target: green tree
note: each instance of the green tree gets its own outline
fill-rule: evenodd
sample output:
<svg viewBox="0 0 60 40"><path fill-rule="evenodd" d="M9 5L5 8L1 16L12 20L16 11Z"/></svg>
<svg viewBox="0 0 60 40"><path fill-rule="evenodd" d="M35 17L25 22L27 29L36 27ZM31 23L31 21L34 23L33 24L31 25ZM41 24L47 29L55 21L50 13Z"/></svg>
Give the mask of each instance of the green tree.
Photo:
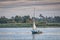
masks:
<svg viewBox="0 0 60 40"><path fill-rule="evenodd" d="M54 18L55 22L60 23L60 16L55 16Z"/></svg>
<svg viewBox="0 0 60 40"><path fill-rule="evenodd" d="M15 16L15 20L17 23L22 22L22 20L21 16Z"/></svg>
<svg viewBox="0 0 60 40"><path fill-rule="evenodd" d="M28 15L29 16L25 16L21 17L23 18L23 23L25 23L29 21L30 20L30 16Z"/></svg>
<svg viewBox="0 0 60 40"><path fill-rule="evenodd" d="M7 23L7 21L8 19L4 16L0 18L0 23Z"/></svg>

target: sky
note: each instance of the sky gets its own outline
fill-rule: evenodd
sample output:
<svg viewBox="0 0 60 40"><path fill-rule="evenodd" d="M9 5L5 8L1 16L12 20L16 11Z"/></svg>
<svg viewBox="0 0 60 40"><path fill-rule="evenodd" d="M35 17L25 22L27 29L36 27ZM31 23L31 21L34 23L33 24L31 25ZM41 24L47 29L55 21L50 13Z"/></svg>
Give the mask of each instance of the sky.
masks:
<svg viewBox="0 0 60 40"><path fill-rule="evenodd" d="M35 17L39 17L39 14L41 14L46 17L46 16L49 17L60 16L60 0L0 0L0 17L3 16L7 17L8 18L12 17L13 16L17 16L15 15L21 16L30 15L32 18L34 14L35 13ZM34 11L35 8L35 12Z"/></svg>

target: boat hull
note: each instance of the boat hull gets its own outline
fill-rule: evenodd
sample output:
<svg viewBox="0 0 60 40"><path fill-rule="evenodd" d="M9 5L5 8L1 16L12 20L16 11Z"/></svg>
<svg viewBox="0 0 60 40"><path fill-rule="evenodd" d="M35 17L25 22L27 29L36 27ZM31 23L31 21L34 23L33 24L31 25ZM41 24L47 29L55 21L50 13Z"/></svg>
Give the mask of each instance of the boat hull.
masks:
<svg viewBox="0 0 60 40"><path fill-rule="evenodd" d="M32 34L41 34L43 32L39 31L32 31Z"/></svg>

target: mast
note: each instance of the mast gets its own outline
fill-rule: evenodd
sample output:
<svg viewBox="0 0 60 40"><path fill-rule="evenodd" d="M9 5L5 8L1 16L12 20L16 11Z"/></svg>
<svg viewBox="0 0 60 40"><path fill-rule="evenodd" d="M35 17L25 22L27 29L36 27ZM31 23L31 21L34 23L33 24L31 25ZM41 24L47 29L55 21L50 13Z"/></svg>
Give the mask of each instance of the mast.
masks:
<svg viewBox="0 0 60 40"><path fill-rule="evenodd" d="M36 28L35 21L35 9L34 7L33 19L33 30L37 29Z"/></svg>

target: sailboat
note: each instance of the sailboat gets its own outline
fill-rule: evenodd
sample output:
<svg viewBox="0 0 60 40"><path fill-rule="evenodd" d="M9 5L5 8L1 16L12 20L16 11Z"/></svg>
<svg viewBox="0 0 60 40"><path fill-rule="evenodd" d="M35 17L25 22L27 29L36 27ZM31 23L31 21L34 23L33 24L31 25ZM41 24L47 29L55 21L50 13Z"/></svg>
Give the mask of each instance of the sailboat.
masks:
<svg viewBox="0 0 60 40"><path fill-rule="evenodd" d="M32 34L39 34L43 32L39 30L37 30L36 26L34 21L33 23L33 27Z"/></svg>
<svg viewBox="0 0 60 40"><path fill-rule="evenodd" d="M39 30L38 31L36 26L35 23L35 10L34 8L34 12L33 23L33 27L32 34L39 34L43 32Z"/></svg>

